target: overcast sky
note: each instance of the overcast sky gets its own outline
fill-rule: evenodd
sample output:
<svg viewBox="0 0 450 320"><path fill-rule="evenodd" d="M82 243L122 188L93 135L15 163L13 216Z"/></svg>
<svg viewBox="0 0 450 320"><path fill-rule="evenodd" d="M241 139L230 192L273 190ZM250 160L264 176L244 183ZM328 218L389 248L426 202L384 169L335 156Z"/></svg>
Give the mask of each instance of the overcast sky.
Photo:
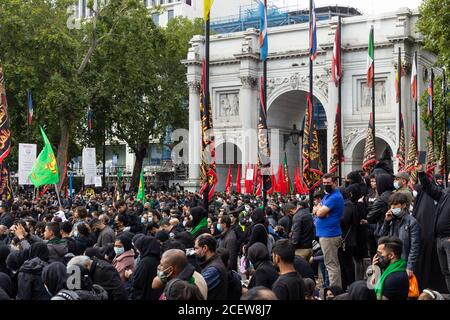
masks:
<svg viewBox="0 0 450 320"><path fill-rule="evenodd" d="M327 5L338 5L349 6L354 7L360 10L364 14L374 14L384 12L394 11L402 7L407 7L412 9L418 7L423 0L315 0L315 6L317 7ZM309 0L269 0L268 3L272 2L277 5L281 7L286 6L297 6L300 8L305 8L309 7Z"/></svg>

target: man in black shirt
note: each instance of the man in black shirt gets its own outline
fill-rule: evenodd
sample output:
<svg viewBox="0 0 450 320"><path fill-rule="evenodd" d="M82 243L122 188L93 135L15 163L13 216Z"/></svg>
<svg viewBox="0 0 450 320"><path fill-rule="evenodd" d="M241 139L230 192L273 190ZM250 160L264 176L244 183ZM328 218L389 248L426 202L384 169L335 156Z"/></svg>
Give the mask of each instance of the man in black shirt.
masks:
<svg viewBox="0 0 450 320"><path fill-rule="evenodd" d="M280 275L273 285L272 290L279 300L305 300L305 289L303 279L297 272L294 266L295 249L288 239L282 239L277 241L273 249L272 255L274 264L279 267Z"/></svg>
<svg viewBox="0 0 450 320"><path fill-rule="evenodd" d="M390 237L383 237L379 239L377 253L373 259L372 265L373 271L377 267L381 268L382 272L381 277L377 276L376 271L371 283L374 284L374 289L378 300L407 300L409 289L409 278L406 269L406 261L401 258L403 246L402 242L398 237L392 236ZM373 283L375 279L377 283Z"/></svg>

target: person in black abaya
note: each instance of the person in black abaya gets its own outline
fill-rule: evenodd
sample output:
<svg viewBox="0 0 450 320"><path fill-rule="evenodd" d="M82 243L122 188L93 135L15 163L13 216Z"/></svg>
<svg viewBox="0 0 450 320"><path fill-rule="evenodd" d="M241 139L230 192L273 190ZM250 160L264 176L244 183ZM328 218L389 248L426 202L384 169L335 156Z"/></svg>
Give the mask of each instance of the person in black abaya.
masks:
<svg viewBox="0 0 450 320"><path fill-rule="evenodd" d="M436 206L434 201L429 195L422 191L422 185L416 185L415 190L417 194L412 215L414 216L421 226L421 243L419 255L419 259L417 263L415 275L416 275L418 282L420 291L426 288L431 288L439 292L447 292L444 276L442 274L437 256L436 243L434 224L436 216Z"/></svg>
<svg viewBox="0 0 450 320"><path fill-rule="evenodd" d="M132 293L131 295L133 300L157 300L162 293L162 290L158 289L152 289L152 282L157 273L157 268L160 262L161 249L160 244L157 239L151 236L144 236L137 239L134 245L139 252L139 261L133 274L132 283Z"/></svg>

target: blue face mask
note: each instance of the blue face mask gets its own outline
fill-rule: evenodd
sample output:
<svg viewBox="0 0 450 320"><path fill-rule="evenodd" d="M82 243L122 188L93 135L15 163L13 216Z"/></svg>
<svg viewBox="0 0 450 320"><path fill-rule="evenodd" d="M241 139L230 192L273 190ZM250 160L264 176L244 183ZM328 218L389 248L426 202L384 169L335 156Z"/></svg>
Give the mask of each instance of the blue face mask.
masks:
<svg viewBox="0 0 450 320"><path fill-rule="evenodd" d="M392 213L395 217L399 217L401 214L402 209L400 208L395 208L391 209Z"/></svg>
<svg viewBox="0 0 450 320"><path fill-rule="evenodd" d="M124 248L122 247L114 247L114 251L116 255L117 256L118 256L124 253Z"/></svg>
<svg viewBox="0 0 450 320"><path fill-rule="evenodd" d="M142 217L141 219L141 223L144 224L147 222L145 218Z"/></svg>
<svg viewBox="0 0 450 320"><path fill-rule="evenodd" d="M221 232L223 231L221 225L222 224L217 224L217 229L220 233Z"/></svg>

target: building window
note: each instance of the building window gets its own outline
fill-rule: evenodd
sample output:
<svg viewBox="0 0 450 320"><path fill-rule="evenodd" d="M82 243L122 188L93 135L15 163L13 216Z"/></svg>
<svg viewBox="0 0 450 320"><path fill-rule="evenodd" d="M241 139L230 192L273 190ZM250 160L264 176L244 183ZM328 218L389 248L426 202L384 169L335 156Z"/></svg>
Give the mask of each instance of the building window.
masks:
<svg viewBox="0 0 450 320"><path fill-rule="evenodd" d="M152 15L152 19L155 25L159 25L159 14L157 13L153 13Z"/></svg>
<svg viewBox="0 0 450 320"><path fill-rule="evenodd" d="M174 10L168 10L168 21L169 21L174 18Z"/></svg>

